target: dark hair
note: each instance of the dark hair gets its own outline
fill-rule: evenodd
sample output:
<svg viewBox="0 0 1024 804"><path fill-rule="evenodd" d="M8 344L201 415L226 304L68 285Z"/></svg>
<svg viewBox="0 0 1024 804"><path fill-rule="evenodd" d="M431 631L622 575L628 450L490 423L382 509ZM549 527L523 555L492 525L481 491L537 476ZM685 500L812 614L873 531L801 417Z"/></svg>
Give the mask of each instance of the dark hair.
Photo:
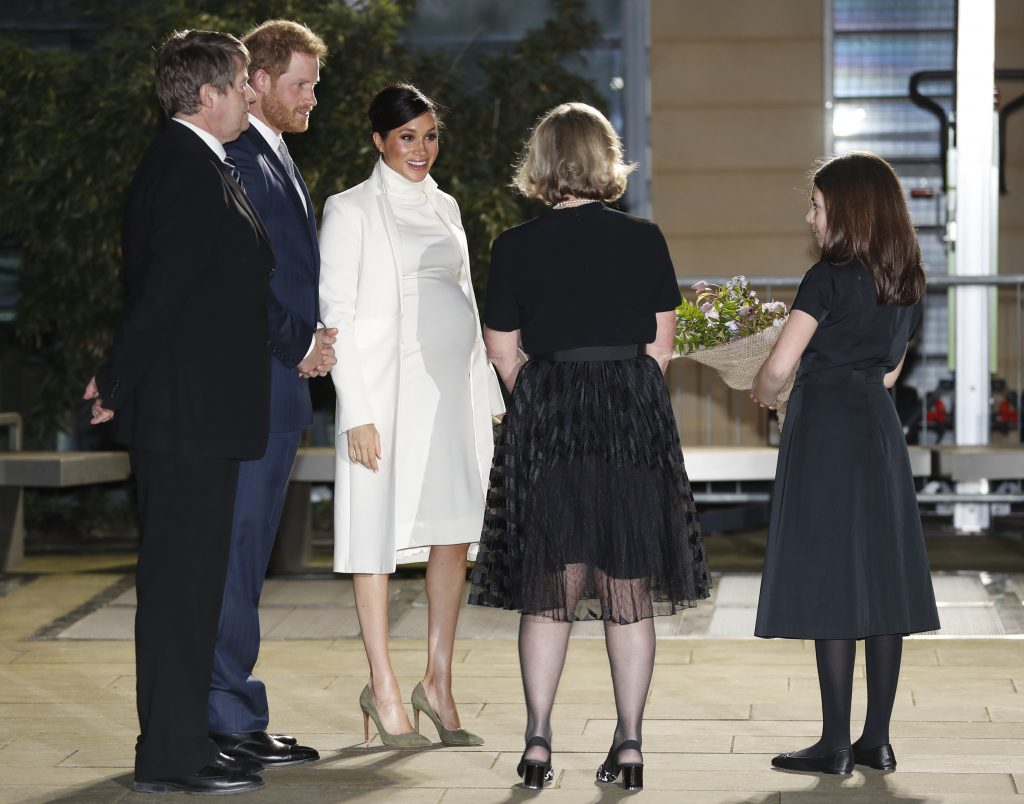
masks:
<svg viewBox="0 0 1024 804"><path fill-rule="evenodd" d="M195 30L172 33L159 49L156 68L156 93L164 111L170 118L182 113L192 114L199 110L199 92L202 85L210 84L222 93L234 82L240 69L245 69L249 62L249 54L246 48L236 37L225 33Z"/></svg>
<svg viewBox="0 0 1024 804"><path fill-rule="evenodd" d="M388 86L376 94L369 107L368 112L371 133L377 133L386 138L387 133L428 112L438 116L438 105L413 85L405 83L396 83Z"/></svg>
<svg viewBox="0 0 1024 804"><path fill-rule="evenodd" d="M314 56L318 61L323 59L328 52L323 40L302 23L283 19L274 19L262 23L245 34L242 41L251 54L250 71L254 73L263 68L275 81L288 69L293 53L297 53Z"/></svg>
<svg viewBox="0 0 1024 804"><path fill-rule="evenodd" d="M814 171L812 182L821 192L825 202L826 227L821 248L821 259L834 264L846 264L856 259L869 269L875 281L878 304L911 305L920 301L926 287L919 245L900 182L892 167L883 158L868 152L852 152L828 160Z"/></svg>

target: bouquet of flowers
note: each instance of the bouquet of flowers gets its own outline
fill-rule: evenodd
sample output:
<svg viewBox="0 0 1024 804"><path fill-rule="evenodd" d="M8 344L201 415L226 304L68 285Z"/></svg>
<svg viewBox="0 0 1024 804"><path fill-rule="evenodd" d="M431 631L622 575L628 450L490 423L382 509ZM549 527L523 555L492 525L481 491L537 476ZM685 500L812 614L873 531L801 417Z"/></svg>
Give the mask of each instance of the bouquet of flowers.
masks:
<svg viewBox="0 0 1024 804"><path fill-rule="evenodd" d="M750 390L757 372L770 353L788 316L787 306L781 301L760 301L745 276L736 276L723 285L710 284L702 280L691 286L697 294L696 302L683 299L676 311L677 318L675 344L677 354L714 368L730 388ZM777 398L777 411L780 429L784 421L786 405L796 374L795 370Z"/></svg>

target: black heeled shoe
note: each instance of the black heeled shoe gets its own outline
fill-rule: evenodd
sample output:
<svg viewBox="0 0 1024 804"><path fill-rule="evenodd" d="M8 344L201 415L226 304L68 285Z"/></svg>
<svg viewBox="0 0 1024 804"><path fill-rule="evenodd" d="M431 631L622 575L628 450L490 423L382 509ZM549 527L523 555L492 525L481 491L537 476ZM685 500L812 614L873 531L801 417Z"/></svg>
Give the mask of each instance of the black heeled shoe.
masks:
<svg viewBox="0 0 1024 804"><path fill-rule="evenodd" d="M846 748L828 754L815 756L796 756L792 753L781 754L774 757L770 763L775 767L786 770L843 775L848 775L852 772L854 765L853 748Z"/></svg>
<svg viewBox="0 0 1024 804"><path fill-rule="evenodd" d="M523 784L525 788L537 790L543 789L544 784L553 781L554 776L551 761L551 749L549 743L543 737L535 736L526 741L526 750L532 747L542 747L548 751L548 759L544 761L527 759L525 750L517 768L517 773L523 780Z"/></svg>
<svg viewBox="0 0 1024 804"><path fill-rule="evenodd" d="M873 748L861 749L854 743L853 754L855 764L861 765L884 771L894 770L897 764L891 743L886 743Z"/></svg>
<svg viewBox="0 0 1024 804"><path fill-rule="evenodd" d="M597 770L596 780L605 783L614 783L618 778L621 772L623 779L623 788L628 791L639 790L643 788L643 762L637 763L618 763L618 756L620 751L629 749L641 751L641 745L639 741L630 739L624 741L611 749L605 761Z"/></svg>

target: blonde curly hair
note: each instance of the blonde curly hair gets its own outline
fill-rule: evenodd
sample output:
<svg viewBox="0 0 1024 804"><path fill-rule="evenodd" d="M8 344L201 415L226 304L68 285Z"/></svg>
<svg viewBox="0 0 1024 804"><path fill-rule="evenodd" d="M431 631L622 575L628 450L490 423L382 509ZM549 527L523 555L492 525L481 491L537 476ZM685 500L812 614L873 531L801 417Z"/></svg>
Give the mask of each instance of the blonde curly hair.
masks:
<svg viewBox="0 0 1024 804"><path fill-rule="evenodd" d="M584 103L572 102L562 104L548 111L533 129L517 166L512 185L526 197L539 199L552 206L568 196L612 202L622 196L626 189L628 176L637 167L635 163L624 163L621 141L613 126L600 111Z"/></svg>

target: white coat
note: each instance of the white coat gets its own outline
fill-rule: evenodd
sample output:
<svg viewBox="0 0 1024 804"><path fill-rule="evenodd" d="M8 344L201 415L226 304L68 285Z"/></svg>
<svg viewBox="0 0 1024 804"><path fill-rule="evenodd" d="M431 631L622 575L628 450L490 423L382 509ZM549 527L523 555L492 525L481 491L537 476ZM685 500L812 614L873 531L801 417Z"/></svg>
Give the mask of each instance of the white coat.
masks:
<svg viewBox="0 0 1024 804"><path fill-rule="evenodd" d="M396 519L398 494L395 461L397 441L396 422L400 394L402 314L401 273L401 242L378 161L370 179L326 200L321 230L320 315L325 326L339 329L335 348L338 361L331 373L337 395L334 515L335 571L347 573L392 573L396 567ZM428 198L457 240L463 259L458 281L476 316L478 335L467 371L470 376L476 452L481 482L481 522L493 452L492 416L505 412L496 376L487 359L470 277L468 247L457 203L451 196L436 189L436 183L428 175ZM347 432L353 426L372 423L380 433L383 458L377 474L348 458Z"/></svg>

